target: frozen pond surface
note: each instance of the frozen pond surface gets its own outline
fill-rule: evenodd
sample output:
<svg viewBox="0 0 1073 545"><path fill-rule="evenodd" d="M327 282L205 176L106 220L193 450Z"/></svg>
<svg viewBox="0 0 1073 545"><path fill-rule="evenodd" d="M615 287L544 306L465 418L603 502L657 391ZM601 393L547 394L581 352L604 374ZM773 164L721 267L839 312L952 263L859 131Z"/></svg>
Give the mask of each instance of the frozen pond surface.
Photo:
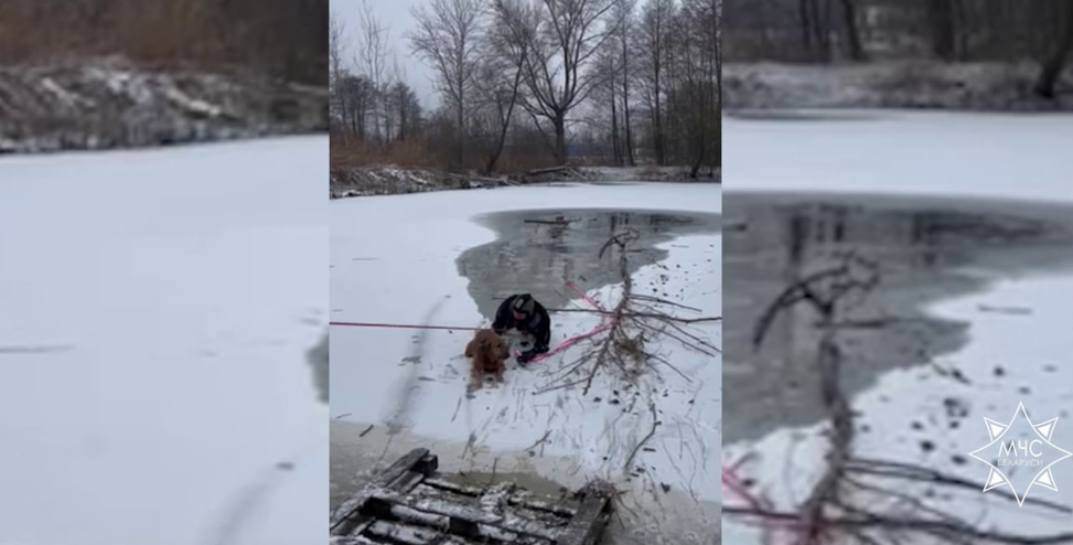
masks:
<svg viewBox="0 0 1073 545"><path fill-rule="evenodd" d="M751 336L764 307L794 280L838 262L847 250L876 262L880 284L870 293L844 300L834 337L843 360L839 382L853 415L852 457L909 464L981 485L965 489L873 477L865 483L904 492L917 503L892 495L880 496L847 484L843 501L890 516L929 518L924 509L938 508L991 532L1041 537L1073 531L1068 514L1028 503L1024 508L980 489L989 472L967 454L988 442L983 416L1006 422L1021 401L1036 422L1059 416L1054 438L1058 446L1073 447L1073 429L1068 420L1073 393L1073 343L1064 331L1073 290L1073 214L1069 178L1073 163L1068 154L1053 153L1073 135L1071 116L866 112L809 112L796 118L728 119L726 154L740 158L726 169L728 187L773 191L726 194L727 294L726 419L724 461L774 510L798 513L829 466L832 430L821 396L820 372L816 364L820 339L819 314L803 305L776 318L759 350L753 350ZM1053 471L1060 493L1034 487L1030 498L1073 507L1073 464L1063 462ZM723 519L726 542L751 544L768 543L772 533L733 517ZM911 531L892 535L913 544L956 543ZM855 543L847 534L836 532L830 543ZM731 492L725 505L741 506L743 497ZM783 530L784 540L794 540L793 530ZM968 542L994 543L979 535Z"/></svg>
<svg viewBox="0 0 1073 545"><path fill-rule="evenodd" d="M605 261L595 258L610 236L626 229L634 229L640 236L633 245L629 263L631 275L641 268L665 260L674 246L664 248L659 246L681 236L696 233L716 233L722 228L720 215L664 211L585 209L519 210L483 214L476 221L496 231L497 240L465 250L458 259L459 273L470 280L468 291L484 317L491 321L500 301L523 287L547 308L561 308L577 296L563 287L567 279L586 292L622 282L619 272ZM695 264L681 274L692 275L714 256Z"/></svg>
<svg viewBox="0 0 1073 545"><path fill-rule="evenodd" d="M1073 202L1070 174L1073 170L1073 155L1064 151L1073 140L1073 114L1020 114L850 109L831 110L775 111L745 118L728 115L723 118L725 168L722 173L728 190L832 191L858 193L911 194L945 197L967 196Z"/></svg>
<svg viewBox="0 0 1073 545"><path fill-rule="evenodd" d="M655 340L651 346L682 373L658 367L631 382L614 373L600 373L586 395L580 386L548 389L586 343L523 369L508 361L505 384L466 395L469 363L462 354L471 332L458 330L420 330L337 327L332 330L332 499L338 501L359 486L353 475L390 461L416 444L437 452L446 471L498 472L575 489L594 477L611 480L626 492L608 543L710 544L717 534L720 361ZM642 233L629 257L636 288L695 306L699 315L718 315L721 295L719 215L719 186L692 184L559 184L547 186L339 200L332 203L332 320L473 327L489 323L501 296L529 290L550 307L585 308L565 283L570 280L599 302L612 303L621 289L616 262L596 257L612 230L630 226ZM590 313L553 313L552 345L600 325L599 317ZM690 327L719 345L720 330L717 322ZM654 426L650 406L657 410L658 430L643 450L636 448Z"/></svg>
<svg viewBox="0 0 1073 545"><path fill-rule="evenodd" d="M759 349L752 344L759 318L781 290L797 279L834 265L847 250L877 264L880 285L872 294L847 303L846 315L875 327L846 328L842 333L845 355L855 362L844 371L842 387L852 393L871 386L882 372L899 367L925 365L937 356L962 347L971 334L969 320L954 320L926 312L926 304L984 290L992 277L1019 277L1035 271L1059 268L1073 264L1073 207L924 198L864 197L775 193L728 193L725 268L731 281L724 303L728 322L725 413L737 415L726 423L724 435L728 443L764 435L776 427L811 424L824 415L817 396L819 375L801 361L812 361L821 332L815 327L820 317L803 304L774 322Z"/></svg>
<svg viewBox="0 0 1073 545"><path fill-rule="evenodd" d="M1022 401L1036 422L1060 416L1055 442L1073 445L1073 431L1067 419L1073 395L1073 344L1063 330L1073 287L1073 207L987 201L971 202L916 198L874 198L771 194L727 194L726 263L728 277L738 279L727 285L726 316L725 462L745 461L740 475L754 483L754 492L786 511L798 510L827 466L829 429L817 357L821 336L818 313L802 305L776 319L759 350L752 347L754 328L761 313L783 287L809 273L834 265L839 255L849 250L878 264L880 282L873 292L847 302L840 310L841 327L836 336L843 363L839 381L854 413L854 455L864 458L893 460L983 483L988 469L967 455L988 442L982 416L1006 422ZM1073 531L1064 514L1023 508L977 490L949 492L940 487L901 485L897 488L970 520L986 520L987 529L1030 535ZM761 533L725 520L726 538L743 543L762 543ZM1032 496L1073 507L1069 487L1056 493L1035 487ZM1053 473L1057 482L1073 482L1072 464L1059 464ZM898 506L871 501L866 506L898 512Z"/></svg>
<svg viewBox="0 0 1073 545"><path fill-rule="evenodd" d="M115 544L205 545L314 543L326 536L327 406L319 400L310 361L323 369L325 358L308 356L326 330L326 284L327 232L324 226L327 137L305 137L152 150L0 158L0 451L0 543L20 545Z"/></svg>

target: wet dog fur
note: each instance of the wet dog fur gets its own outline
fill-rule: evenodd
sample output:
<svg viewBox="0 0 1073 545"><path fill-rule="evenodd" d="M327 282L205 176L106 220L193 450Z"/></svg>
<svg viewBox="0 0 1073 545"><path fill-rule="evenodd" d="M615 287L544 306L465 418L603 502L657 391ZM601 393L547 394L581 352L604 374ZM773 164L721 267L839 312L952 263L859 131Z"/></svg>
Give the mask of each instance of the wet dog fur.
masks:
<svg viewBox="0 0 1073 545"><path fill-rule="evenodd" d="M497 382L503 382L503 374L505 366L505 360L510 357L508 345L500 336L490 329L477 330L474 337L467 345L465 351L465 356L472 359L471 374L471 381L473 386L479 388L483 383L485 376L492 375Z"/></svg>

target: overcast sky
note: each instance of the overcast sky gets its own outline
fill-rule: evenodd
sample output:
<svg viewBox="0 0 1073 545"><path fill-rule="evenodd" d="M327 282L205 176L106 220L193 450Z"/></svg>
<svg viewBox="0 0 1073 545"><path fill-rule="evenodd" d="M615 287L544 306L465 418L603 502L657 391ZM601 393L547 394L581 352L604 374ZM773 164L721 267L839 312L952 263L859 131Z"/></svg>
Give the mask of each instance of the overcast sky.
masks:
<svg viewBox="0 0 1073 545"><path fill-rule="evenodd" d="M431 79L431 71L425 63L410 52L407 35L416 26L410 10L413 6L425 3L428 0L368 0L381 24L389 28L389 46L397 57L403 80L414 89L426 109L435 108L439 101ZM331 16L334 20L342 21L347 40L344 58L350 64L356 52L354 36L359 26L359 11L362 0L330 0Z"/></svg>

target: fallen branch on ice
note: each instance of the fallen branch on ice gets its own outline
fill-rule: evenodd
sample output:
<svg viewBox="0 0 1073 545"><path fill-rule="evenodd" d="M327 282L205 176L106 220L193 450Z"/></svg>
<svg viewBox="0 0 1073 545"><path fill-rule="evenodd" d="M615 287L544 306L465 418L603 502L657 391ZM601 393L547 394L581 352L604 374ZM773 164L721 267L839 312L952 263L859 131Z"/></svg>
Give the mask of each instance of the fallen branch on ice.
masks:
<svg viewBox="0 0 1073 545"><path fill-rule="evenodd" d="M553 380L533 393L540 394L560 389L581 385L583 395L587 395L596 377L603 370L613 368L628 380L659 364L677 373L688 381L691 380L665 358L649 350L647 344L656 339L669 339L692 351L711 357L717 356L721 349L697 331L691 331L688 327L695 324L714 323L722 320L719 316L681 317L665 311L666 306L698 312L702 310L678 302L633 293L633 280L629 272L629 244L640 236L635 230L627 230L613 234L598 251L598 259L610 256L616 259L622 282L622 290L615 305L609 308L597 302L589 296L579 292L579 296L593 308L589 309L551 309L552 312L586 312L601 315L602 323L591 332L569 341L586 340L592 343L591 347L576 360L561 367Z"/></svg>
<svg viewBox="0 0 1073 545"><path fill-rule="evenodd" d="M872 262L846 252L838 265L803 277L782 291L762 313L753 332L754 346L759 347L772 323L784 312L804 301L821 316L817 328L823 332L818 343L816 365L821 377L819 394L831 425L824 465L807 498L793 510L776 508L752 492L740 474L740 466L749 456L723 470L723 483L732 501L722 512L762 529L764 542L797 545L855 544L872 545L918 543L923 538L929 543L1035 545L1073 543L1073 533L1029 535L982 527L982 521L971 521L947 510L939 498L952 497L946 491L983 489L982 484L904 462L861 457L854 455L854 413L841 387L843 356L837 337L847 325L883 327L887 324L838 319L843 299L853 294L866 294L878 285L880 274ZM1065 515L1073 512L1069 506L1030 498L1024 504ZM1016 495L995 489L993 497L1016 503ZM923 485L929 487L923 491L910 488Z"/></svg>

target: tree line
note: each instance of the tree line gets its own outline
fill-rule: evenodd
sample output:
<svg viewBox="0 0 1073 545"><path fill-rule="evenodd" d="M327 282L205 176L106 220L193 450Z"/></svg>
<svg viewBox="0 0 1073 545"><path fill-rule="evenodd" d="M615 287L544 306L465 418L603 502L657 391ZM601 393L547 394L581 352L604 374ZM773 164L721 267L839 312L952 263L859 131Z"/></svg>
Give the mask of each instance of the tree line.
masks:
<svg viewBox="0 0 1073 545"><path fill-rule="evenodd" d="M405 38L410 52L429 66L441 106L425 113L411 88L406 84L386 38L388 30L368 1L360 4L356 27L345 29L333 18L331 34L333 159L361 164L422 161L431 166L492 172L526 165L581 163L620 165L654 164L687 166L694 177L714 170L719 163L719 21L721 0L430 0L412 11L417 27Z"/></svg>
<svg viewBox="0 0 1073 545"><path fill-rule="evenodd" d="M1045 97L1054 97L1056 84L1069 59L1073 45L1073 2L1064 0L727 0L725 21L728 61L773 60L791 62L858 62L889 58L929 58L944 62L1000 61L1005 62L1032 61L1040 65L1034 92Z"/></svg>
<svg viewBox="0 0 1073 545"><path fill-rule="evenodd" d="M91 56L120 55L132 61L164 68L182 66L214 70L248 70L291 81L319 85L326 84L327 66L328 0L231 0L216 2L201 0L2 0L0 4L0 63L10 66L37 62L74 61Z"/></svg>

